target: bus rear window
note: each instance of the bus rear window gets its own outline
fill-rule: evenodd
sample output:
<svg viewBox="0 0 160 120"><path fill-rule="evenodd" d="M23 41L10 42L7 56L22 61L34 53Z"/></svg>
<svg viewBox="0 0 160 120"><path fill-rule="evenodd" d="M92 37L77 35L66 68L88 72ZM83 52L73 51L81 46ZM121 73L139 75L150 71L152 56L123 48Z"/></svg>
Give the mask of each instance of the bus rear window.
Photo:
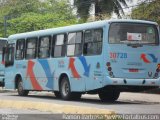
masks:
<svg viewBox="0 0 160 120"><path fill-rule="evenodd" d="M130 43L129 44L133 43L134 45L134 43L143 44L150 44L155 45L159 43L158 40L158 33L157 29L155 25L148 24L136 23L112 23L110 27L109 34L109 43L116 44L126 44Z"/></svg>

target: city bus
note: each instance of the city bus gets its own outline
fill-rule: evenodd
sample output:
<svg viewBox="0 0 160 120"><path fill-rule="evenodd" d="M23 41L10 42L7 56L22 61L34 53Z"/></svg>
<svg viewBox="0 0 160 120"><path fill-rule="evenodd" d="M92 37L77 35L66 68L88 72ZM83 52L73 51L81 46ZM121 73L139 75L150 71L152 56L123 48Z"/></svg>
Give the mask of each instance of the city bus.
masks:
<svg viewBox="0 0 160 120"><path fill-rule="evenodd" d="M0 87L4 87L4 81L5 69L4 64L2 60L2 56L3 46L4 48L7 44L7 38L0 38Z"/></svg>
<svg viewBox="0 0 160 120"><path fill-rule="evenodd" d="M150 21L136 20L106 20L102 21L99 21L56 28L23 33L12 35L8 37L8 44L5 50L4 57L5 55L5 87L8 89L17 89L17 91L20 96L24 96L28 95L29 91L50 91L54 92L55 96L66 100L79 99L82 94L98 94L100 99L103 101L116 101L118 98L121 92L127 91L134 92L142 91L159 87L160 81L160 58L159 31L158 24Z"/></svg>

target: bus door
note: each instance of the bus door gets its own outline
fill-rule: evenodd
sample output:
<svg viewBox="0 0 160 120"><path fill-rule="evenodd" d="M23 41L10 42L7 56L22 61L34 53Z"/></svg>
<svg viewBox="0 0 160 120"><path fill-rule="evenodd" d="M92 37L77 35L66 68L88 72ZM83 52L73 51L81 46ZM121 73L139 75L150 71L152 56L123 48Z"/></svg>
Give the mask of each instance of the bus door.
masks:
<svg viewBox="0 0 160 120"><path fill-rule="evenodd" d="M14 89L14 70L15 72L13 65L14 67L14 48L15 44L8 44L8 45L5 49L5 54L2 54L5 56L3 56L5 60L4 63L5 61L5 88Z"/></svg>
<svg viewBox="0 0 160 120"><path fill-rule="evenodd" d="M106 55L106 62L108 62L108 64L107 64L109 76L114 78L118 78L133 79L131 78L138 79L155 79L158 77L157 70L158 60L160 55L159 52L159 40L157 26L153 24L140 23L130 22L117 22L119 23L114 22L110 24L108 46L106 51L108 52ZM138 82L142 83L141 81Z"/></svg>

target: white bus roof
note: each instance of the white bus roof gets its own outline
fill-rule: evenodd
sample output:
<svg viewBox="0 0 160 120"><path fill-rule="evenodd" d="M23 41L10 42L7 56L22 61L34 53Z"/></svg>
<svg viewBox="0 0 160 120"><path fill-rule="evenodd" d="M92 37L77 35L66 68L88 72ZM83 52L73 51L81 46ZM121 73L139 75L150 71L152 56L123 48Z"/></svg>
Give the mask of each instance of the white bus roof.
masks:
<svg viewBox="0 0 160 120"><path fill-rule="evenodd" d="M65 31L70 32L78 31L88 28L86 29L91 29L103 27L104 26L108 23L108 24L114 22L130 22L141 23L152 24L159 25L155 22L147 21L143 20L139 20L127 19L119 19L115 20L107 20L92 22L80 24L73 25L62 27L60 27L48 29L41 30L29 32L16 34L9 36L8 40L9 39L10 40L14 40L30 37L42 36L56 34L65 32L63 33L67 32Z"/></svg>
<svg viewBox="0 0 160 120"><path fill-rule="evenodd" d="M8 40L8 38L0 38L0 40Z"/></svg>

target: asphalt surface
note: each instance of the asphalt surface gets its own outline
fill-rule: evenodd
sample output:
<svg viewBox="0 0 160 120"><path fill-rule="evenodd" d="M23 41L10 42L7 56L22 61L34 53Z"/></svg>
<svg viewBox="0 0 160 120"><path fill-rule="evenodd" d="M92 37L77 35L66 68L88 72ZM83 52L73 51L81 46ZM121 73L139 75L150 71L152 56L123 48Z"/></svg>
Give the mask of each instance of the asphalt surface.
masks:
<svg viewBox="0 0 160 120"><path fill-rule="evenodd" d="M135 93L121 93L120 97L116 102L112 103L102 103L99 99L97 95L83 95L81 100L77 101L64 101L55 97L53 93L47 92L32 92L26 97L22 97L18 96L16 92L1 92L0 95L0 99L5 100L13 100L32 101L39 102L54 103L62 105L66 105L83 106L88 107L99 108L103 109L112 110L119 114L160 114L160 95L153 94ZM1 114L1 109L0 112Z"/></svg>

